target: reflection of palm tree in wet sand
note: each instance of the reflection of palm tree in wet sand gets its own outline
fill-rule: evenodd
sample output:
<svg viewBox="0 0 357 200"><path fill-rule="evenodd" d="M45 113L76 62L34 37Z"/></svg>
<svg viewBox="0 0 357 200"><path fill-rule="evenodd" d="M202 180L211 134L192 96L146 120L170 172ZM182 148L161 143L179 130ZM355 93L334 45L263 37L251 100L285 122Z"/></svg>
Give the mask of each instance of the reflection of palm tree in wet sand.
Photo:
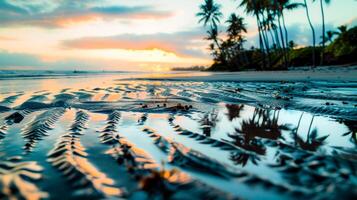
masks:
<svg viewBox="0 0 357 200"><path fill-rule="evenodd" d="M314 114L311 120L308 131L306 140L304 141L297 133L298 126L295 131L295 144L298 144L300 148L310 151L315 151L325 143L323 142L327 139L328 135L320 137L318 137L318 132L316 128L315 128L311 131L315 116ZM301 116L299 120L298 127L300 124L300 123L302 115Z"/></svg>
<svg viewBox="0 0 357 200"><path fill-rule="evenodd" d="M214 128L219 120L218 117L218 113L214 110L210 113L206 113L199 121L201 125L201 129L203 130L203 134L208 137L211 136L211 132L212 128Z"/></svg>

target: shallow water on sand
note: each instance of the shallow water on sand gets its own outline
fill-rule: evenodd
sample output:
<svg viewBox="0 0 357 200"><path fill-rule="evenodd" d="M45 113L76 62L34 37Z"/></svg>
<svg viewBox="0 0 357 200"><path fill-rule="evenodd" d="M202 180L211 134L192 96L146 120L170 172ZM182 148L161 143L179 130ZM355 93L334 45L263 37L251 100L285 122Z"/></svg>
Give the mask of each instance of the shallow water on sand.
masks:
<svg viewBox="0 0 357 200"><path fill-rule="evenodd" d="M356 130L357 110L357 85L353 82L204 82L123 80L137 75L88 75L77 77L52 77L0 80L0 197L33 199L44 198L65 199L88 198L94 199L119 197L131 199L189 199L297 199L302 197L320 199L348 199L356 196L357 140Z"/></svg>

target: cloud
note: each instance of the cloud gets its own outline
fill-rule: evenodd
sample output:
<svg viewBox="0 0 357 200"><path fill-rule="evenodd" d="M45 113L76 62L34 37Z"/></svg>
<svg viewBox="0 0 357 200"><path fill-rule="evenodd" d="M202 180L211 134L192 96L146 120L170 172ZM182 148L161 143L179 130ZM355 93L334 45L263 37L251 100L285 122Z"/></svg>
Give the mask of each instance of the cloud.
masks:
<svg viewBox="0 0 357 200"><path fill-rule="evenodd" d="M208 58L208 53L203 50L206 48L207 44L203 39L205 34L204 30L195 29L197 30L172 33L162 33L142 35L136 34L124 34L115 36L105 37L88 37L71 40L63 41L62 46L66 48L83 49L91 50L94 49L117 49L134 50L138 51L142 50L159 49L168 52L174 53L177 55L185 57L195 57Z"/></svg>
<svg viewBox="0 0 357 200"><path fill-rule="evenodd" d="M30 1L19 1L23 3L16 1L0 1L0 22L2 25L13 26L38 26L48 28L57 28L64 27L96 20L127 19L135 20L158 19L167 18L173 16L174 13L155 9L151 6L135 6L131 7L125 6L113 6L111 5L103 6L103 4L94 4L93 1L62 1L58 1L57 3L47 3L45 4L34 1L36 3L29 3ZM26 4L22 2L28 2Z"/></svg>
<svg viewBox="0 0 357 200"><path fill-rule="evenodd" d="M65 57L61 59L57 59L54 61L50 61L42 58L42 56L30 54L20 53L14 53L0 50L0 70L8 69L12 70L19 69L44 70L116 70L139 71L143 70L146 71L151 71L157 69L169 69L174 66L185 67L191 66L194 64L189 60L181 60L174 63L166 60L162 60L142 61L139 59L130 61L126 59L112 59L84 58L71 58ZM208 60L202 61L201 59L200 64L207 64Z"/></svg>
<svg viewBox="0 0 357 200"><path fill-rule="evenodd" d="M357 17L352 18L354 19L349 20L347 24L351 27L349 28L357 26Z"/></svg>
<svg viewBox="0 0 357 200"><path fill-rule="evenodd" d="M6 41L7 39L7 41L12 40L16 40L16 38L9 36L1 36L0 34L0 40Z"/></svg>
<svg viewBox="0 0 357 200"><path fill-rule="evenodd" d="M4 51L0 51L0 67L8 67L17 66L21 67L32 66L43 66L44 62L43 64L40 59L39 59L35 56L27 54L15 53L11 53Z"/></svg>
<svg viewBox="0 0 357 200"><path fill-rule="evenodd" d="M0 69L36 69L40 70L41 69L51 69L55 70L72 69L76 69L76 67L89 70L92 69L96 69L99 65L98 63L94 63L90 61L86 61L77 59L66 59L53 62L44 61L40 56L30 54L20 53L13 53L5 51L0 51Z"/></svg>

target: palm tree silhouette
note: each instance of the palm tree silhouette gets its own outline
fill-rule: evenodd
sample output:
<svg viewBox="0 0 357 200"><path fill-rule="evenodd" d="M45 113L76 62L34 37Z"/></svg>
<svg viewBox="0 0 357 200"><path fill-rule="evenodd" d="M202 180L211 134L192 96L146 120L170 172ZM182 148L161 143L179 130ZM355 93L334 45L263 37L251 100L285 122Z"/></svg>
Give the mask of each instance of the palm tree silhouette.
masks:
<svg viewBox="0 0 357 200"><path fill-rule="evenodd" d="M297 144L298 130L300 126L302 118L304 114L304 112L302 112L298 121L297 127L293 129L292 130L293 135L294 139L294 145L296 146Z"/></svg>
<svg viewBox="0 0 357 200"><path fill-rule="evenodd" d="M228 23L228 27L227 29L228 35L230 39L236 42L241 42L242 38L241 34L243 33L241 32L247 33L246 25L244 22L244 18L236 15L235 13L232 13L229 18L226 22Z"/></svg>
<svg viewBox="0 0 357 200"><path fill-rule="evenodd" d="M274 140L282 138L282 130L289 130L289 127L286 125L279 125L278 122L279 115L279 111L273 111L273 114L271 111L258 108L255 108L252 118L247 120L243 120L240 128L236 128L235 133L227 135L234 140L234 144L249 151L253 151L261 155L265 155L265 148L261 142L261 138L265 138L267 139Z"/></svg>
<svg viewBox="0 0 357 200"><path fill-rule="evenodd" d="M285 35L285 42L288 46L289 39L288 38L288 33L285 21L285 17L284 10L292 10L305 6L301 3L291 3L290 0L274 0L274 2L276 2L278 6L277 8L281 17L283 24Z"/></svg>
<svg viewBox="0 0 357 200"><path fill-rule="evenodd" d="M215 41L213 42L218 46L216 47L220 47L220 46L218 42L218 31L217 27L211 27L207 32L208 36L204 39Z"/></svg>
<svg viewBox="0 0 357 200"><path fill-rule="evenodd" d="M322 18L322 49L321 56L320 65L323 65L324 59L324 51L326 42L326 38L324 37L326 33L325 32L325 19L324 8L323 4L325 3L326 4L330 4L331 0L319 0L320 2L320 6ZM313 0L314 3L317 0Z"/></svg>
<svg viewBox="0 0 357 200"><path fill-rule="evenodd" d="M346 125L349 130L349 131L343 134L343 136L347 136L350 135L350 141L354 143L356 146L357 144L357 125L356 121L348 120L343 120L342 122Z"/></svg>
<svg viewBox="0 0 357 200"><path fill-rule="evenodd" d="M282 23L284 28L285 40L284 42L286 47L289 47L288 31L286 25L285 19L284 10L292 10L305 6L301 3L291 3L290 0L274 0L274 9L278 11L277 12L279 22L280 22L280 18L282 19ZM289 53L285 52L286 56L286 62L289 62L290 58L289 57ZM286 63L286 68L288 65L288 63ZM290 49L292 49L291 47Z"/></svg>
<svg viewBox="0 0 357 200"><path fill-rule="evenodd" d="M256 153L261 155L265 155L265 151L266 151L265 147L261 144L260 140L255 137L257 133L261 129L256 119L256 118L259 114L255 109L252 118L247 120L243 120L241 123L241 128L236 128L234 133L232 134L228 134L229 137L233 139L233 143L238 146L246 150L255 152Z"/></svg>
<svg viewBox="0 0 357 200"><path fill-rule="evenodd" d="M201 124L201 129L203 130L203 134L208 137L212 136L211 135L211 131L213 127L214 128L217 124L219 120L218 118L218 114L214 109L211 113L207 113L203 115L204 116L199 119L200 126Z"/></svg>
<svg viewBox="0 0 357 200"><path fill-rule="evenodd" d="M293 49L297 46L296 45L294 41L290 41L288 44L289 49Z"/></svg>
<svg viewBox="0 0 357 200"><path fill-rule="evenodd" d="M278 25L280 36L281 41L282 45L282 49L285 66L287 69L288 61L286 48L287 44L287 37L285 33L285 40L284 37L282 29L281 20L281 19L284 7L277 1L275 0L275 1L271 3L267 9L270 10L268 9L272 10L277 17Z"/></svg>
<svg viewBox="0 0 357 200"><path fill-rule="evenodd" d="M200 6L200 12L196 14L196 16L201 17L199 21L199 23L203 22L205 27L208 23L211 27L217 27L218 24L223 16L222 12L220 10L220 5L214 2L214 0L205 0L205 2L201 5Z"/></svg>
<svg viewBox="0 0 357 200"><path fill-rule="evenodd" d="M256 0L242 0L239 6L242 7L244 7L246 13L254 15L256 17L257 27L258 27L259 39L260 49L263 53L264 58L263 59L263 70L266 66L265 49L269 55L269 47L267 43L267 40L264 33L262 19L261 21L260 15L263 10L263 6L262 1ZM270 62L268 59L268 64L269 66Z"/></svg>
<svg viewBox="0 0 357 200"><path fill-rule="evenodd" d="M232 13L226 22L228 26L227 28L227 32L228 38L225 42L222 43L222 47L226 50L225 55L228 58L224 59L230 61L229 65L230 64L233 63L233 67L236 64L232 62L236 55L239 57L239 61L244 62L246 59L245 51L241 52L243 48L243 44L245 40L242 34L247 32L246 24L244 22L244 18L236 15L237 14Z"/></svg>
<svg viewBox="0 0 357 200"><path fill-rule="evenodd" d="M301 148L308 151L316 151L320 146L324 145L324 141L327 139L328 135L320 137L317 137L318 135L317 129L316 128L311 131L312 126L315 116L313 115L312 119L311 119L308 131L306 140L304 141L301 137L297 135L297 132L295 135L295 141L300 147ZM299 122L301 119L300 117L300 119Z"/></svg>
<svg viewBox="0 0 357 200"><path fill-rule="evenodd" d="M347 32L347 28L348 29L346 25L342 25L337 28L339 32L336 33L340 35L341 35Z"/></svg>
<svg viewBox="0 0 357 200"><path fill-rule="evenodd" d="M315 58L316 60L315 53L315 48L316 44L315 31L313 24L312 24L309 12L309 8L308 7L307 2L308 1L304 0L304 5L306 13L307 18L312 32L313 42L313 56L312 54L313 58L312 60L313 62L313 67L316 67L316 63Z"/></svg>
<svg viewBox="0 0 357 200"><path fill-rule="evenodd" d="M329 42L332 43L334 35L337 33L333 31L327 31L326 34L325 38L327 38L324 40Z"/></svg>
<svg viewBox="0 0 357 200"><path fill-rule="evenodd" d="M229 120L232 121L233 119L238 118L240 117L240 113L243 109L244 108L244 104L239 105L233 104L227 104L226 107L228 111L227 115Z"/></svg>
<svg viewBox="0 0 357 200"><path fill-rule="evenodd" d="M229 159L236 165L241 165L243 167L249 162L247 161L251 161L253 164L258 165L258 161L260 161L260 159L258 155L250 154L242 152L231 151Z"/></svg>
<svg viewBox="0 0 357 200"><path fill-rule="evenodd" d="M220 45L218 41L218 24L220 23L220 19L224 16L220 10L220 5L214 2L214 0L205 0L205 2L204 3L200 5L200 10L201 11L196 14L197 17L200 17L199 22L200 23L204 22L203 23L203 24L206 28L207 24L209 26L209 30L207 31L208 35L207 40L213 40L216 45L218 49L221 49ZM209 47L215 51L214 45Z"/></svg>

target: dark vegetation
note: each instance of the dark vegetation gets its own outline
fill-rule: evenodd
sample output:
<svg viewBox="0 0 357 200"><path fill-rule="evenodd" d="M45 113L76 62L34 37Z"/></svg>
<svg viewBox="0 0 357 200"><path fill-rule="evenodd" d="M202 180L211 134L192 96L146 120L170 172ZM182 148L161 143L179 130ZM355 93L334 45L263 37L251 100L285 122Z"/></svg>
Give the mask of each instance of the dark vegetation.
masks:
<svg viewBox="0 0 357 200"><path fill-rule="evenodd" d="M175 67L170 70L175 71L202 71L206 69L206 67L202 66L193 66L191 67L187 67L189 68L181 67L183 68L179 67Z"/></svg>
<svg viewBox="0 0 357 200"><path fill-rule="evenodd" d="M214 0L205 0L200 7L200 12L196 15L200 18L199 23L202 23L207 29L207 36L205 39L211 41L209 47L214 62L208 70L219 71L263 70L284 70L290 67L309 66L313 68L319 65L341 65L357 63L356 55L357 51L357 27L353 27L349 29L344 25L338 27L336 31L332 30L326 31L325 26L324 5L331 2L328 0L319 0L322 17L322 29L320 46L316 46L316 33L309 14L308 2L305 0L300 3L293 3L288 0L246 0L238 1L237 7L243 7L247 15L252 15L256 18L259 37L259 48L251 47L247 49L244 45L246 41L245 35L247 30L244 18L234 13L230 14L228 18L225 22L227 27L225 36L221 35L220 25L224 14L220 11L221 5L214 2ZM312 46L300 47L294 41L290 40L284 17L285 13L300 8L305 9L307 20L311 30L313 41Z"/></svg>

